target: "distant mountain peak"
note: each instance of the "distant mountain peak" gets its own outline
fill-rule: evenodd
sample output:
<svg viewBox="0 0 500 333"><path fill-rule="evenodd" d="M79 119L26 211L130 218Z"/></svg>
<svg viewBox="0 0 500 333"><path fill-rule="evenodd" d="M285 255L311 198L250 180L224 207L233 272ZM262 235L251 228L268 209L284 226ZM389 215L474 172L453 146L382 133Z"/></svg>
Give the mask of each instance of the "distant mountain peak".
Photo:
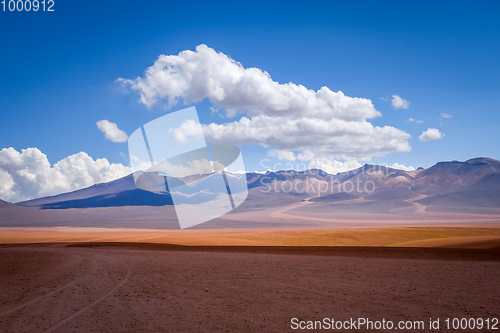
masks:
<svg viewBox="0 0 500 333"><path fill-rule="evenodd" d="M477 158L470 159L466 161L465 162L465 163L473 165L488 164L493 164L497 165L500 164L500 161L491 158L483 157L479 157Z"/></svg>

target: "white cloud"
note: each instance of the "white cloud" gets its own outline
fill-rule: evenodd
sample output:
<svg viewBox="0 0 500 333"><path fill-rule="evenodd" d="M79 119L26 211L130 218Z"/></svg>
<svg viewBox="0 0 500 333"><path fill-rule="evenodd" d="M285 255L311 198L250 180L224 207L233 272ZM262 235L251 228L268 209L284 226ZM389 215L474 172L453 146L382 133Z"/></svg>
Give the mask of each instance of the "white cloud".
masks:
<svg viewBox="0 0 500 333"><path fill-rule="evenodd" d="M450 114L445 113L441 113L441 118L446 119L447 119L454 117Z"/></svg>
<svg viewBox="0 0 500 333"><path fill-rule="evenodd" d="M176 129L171 128L170 127L169 132L173 132L175 140L182 143L186 142L188 137L190 136L194 136L203 137L203 133L200 124L191 119L187 119L189 120L184 121L179 128L174 128Z"/></svg>
<svg viewBox="0 0 500 333"><path fill-rule="evenodd" d="M222 170L225 168L218 161L214 162L203 158L199 160L187 161L188 165L176 164L172 164L167 161L163 161L160 165L164 168L162 169L167 171L168 176L177 177L183 177L200 174L207 174L212 172L212 168L217 168L217 170Z"/></svg>
<svg viewBox="0 0 500 333"><path fill-rule="evenodd" d="M407 171L414 171L415 169L415 168L411 166L407 166L397 163L395 163L390 166L390 167L396 169Z"/></svg>
<svg viewBox="0 0 500 333"><path fill-rule="evenodd" d="M287 150L269 150L268 153L269 156L275 157L281 160L295 161L297 159L296 158L295 154L291 151Z"/></svg>
<svg viewBox="0 0 500 333"><path fill-rule="evenodd" d="M15 194L13 190L14 181L11 175L7 172L2 169L0 169L0 199L3 199L7 201Z"/></svg>
<svg viewBox="0 0 500 333"><path fill-rule="evenodd" d="M409 107L410 102L406 100L405 100L398 95L392 95L391 105L396 109L405 108L403 109L408 109Z"/></svg>
<svg viewBox="0 0 500 333"><path fill-rule="evenodd" d="M163 104L169 108L179 103L196 103L206 98L210 100L218 114L233 117L239 114L246 114L240 119L229 123L203 125L203 131L208 141L213 143L256 144L282 151L287 151L287 157L281 153L281 158L289 158L293 155L303 160L324 159L342 159L346 160L369 159L373 156L380 156L393 152L410 151L409 134L396 128L388 126L381 127L373 125L366 120L382 115L375 109L371 100L346 96L341 91L333 92L326 86L316 91L294 83L281 84L272 80L268 73L257 68L246 68L226 55L204 45L199 45L195 51L185 50L176 55L162 55L146 71L145 76L134 79L117 79L139 93L141 102L148 107ZM174 132L179 139L188 134L188 129L181 127Z"/></svg>
<svg viewBox="0 0 500 333"><path fill-rule="evenodd" d="M350 161L342 162L335 160L322 159L318 159L310 162L308 168L311 169L320 169L328 173L333 174L337 174L337 173L350 171L358 168L362 166L358 161Z"/></svg>
<svg viewBox="0 0 500 333"><path fill-rule="evenodd" d="M256 144L275 147L281 150L294 150L301 151L303 156L308 156L312 159L317 157L340 158L347 160L357 159L368 160L373 156L381 156L396 151L411 151L408 141L410 135L405 132L390 126L376 127L365 121L351 121L335 118L328 120L309 118L290 119L283 117L256 116L251 119L244 117L239 121L223 124L215 124L203 125L203 130L208 141L213 143Z"/></svg>
<svg viewBox="0 0 500 333"><path fill-rule="evenodd" d="M226 55L204 45L199 45L194 52L189 50L183 51L176 55L161 55L152 66L147 69L145 78L140 77L132 80L118 79L118 81L128 84L140 94L140 101L149 107L165 99L168 107L175 105L182 99L186 102L194 103L207 98L218 107L224 109L229 117L234 116L238 112L246 112L251 116L265 115L272 116L301 117L312 117L328 119L332 117L339 117L347 119L360 119L373 118L381 115L373 106L372 102L368 99L348 97L341 92L333 92L325 86L317 91L293 83L281 84L272 80L268 73L257 68L246 68Z"/></svg>
<svg viewBox="0 0 500 333"><path fill-rule="evenodd" d="M118 128L117 124L114 123L107 120L101 120L96 123L99 130L105 134L105 138L113 142L120 142L118 143L126 142L128 139L128 135L123 131Z"/></svg>
<svg viewBox="0 0 500 333"><path fill-rule="evenodd" d="M421 120L417 120L413 118L409 118L410 123L411 122L415 122L416 124L420 124L424 122Z"/></svg>
<svg viewBox="0 0 500 333"><path fill-rule="evenodd" d="M439 131L438 129L432 128L428 128L428 130L423 132L419 137L420 141L427 141L439 139L445 136L444 135L444 134Z"/></svg>
<svg viewBox="0 0 500 333"><path fill-rule="evenodd" d="M332 174L336 174L340 172L346 172L360 168L363 165L358 162L354 160L342 162L335 160L319 159L310 162L308 168L312 169L315 168L320 169L327 172ZM407 171L412 171L416 169L411 166L407 166L397 163L395 163L388 167L392 168Z"/></svg>
<svg viewBox="0 0 500 333"><path fill-rule="evenodd" d="M36 148L23 149L21 153L12 148L3 148L0 152L0 199L12 202L22 201L40 197L58 194L90 186L97 183L106 182L119 178L131 173L131 169L120 164L111 164L105 159L93 159L85 153L81 152L67 157L51 166L46 155Z"/></svg>

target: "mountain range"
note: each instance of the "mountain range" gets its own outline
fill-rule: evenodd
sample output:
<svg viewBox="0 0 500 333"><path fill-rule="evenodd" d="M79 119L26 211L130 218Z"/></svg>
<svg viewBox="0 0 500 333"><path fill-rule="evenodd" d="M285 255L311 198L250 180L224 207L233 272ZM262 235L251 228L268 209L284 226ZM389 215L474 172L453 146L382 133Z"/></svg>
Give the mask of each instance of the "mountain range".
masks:
<svg viewBox="0 0 500 333"><path fill-rule="evenodd" d="M318 169L313 169L302 171L285 170L262 173L226 174L234 182L246 183L249 190L248 198L241 209L283 204L306 200L325 203L349 204L350 209L356 209L356 205L366 206L370 203L390 202L396 207L423 205L428 209L434 207L447 208L452 211L458 207L481 207L500 208L500 161L488 158L475 158L462 162L456 161L440 162L426 169L422 168L411 171L406 171L383 166L367 164L357 169L333 175ZM150 192L136 188L133 174L107 183L97 184L80 190L18 203L19 206L39 207L43 209L57 209L130 206L159 206L172 205L171 193L166 183L166 191ZM211 188L211 175L191 176L190 182L205 183L207 188ZM206 196L208 191L201 193L193 193L192 196ZM8 204L4 202L0 202L0 207Z"/></svg>

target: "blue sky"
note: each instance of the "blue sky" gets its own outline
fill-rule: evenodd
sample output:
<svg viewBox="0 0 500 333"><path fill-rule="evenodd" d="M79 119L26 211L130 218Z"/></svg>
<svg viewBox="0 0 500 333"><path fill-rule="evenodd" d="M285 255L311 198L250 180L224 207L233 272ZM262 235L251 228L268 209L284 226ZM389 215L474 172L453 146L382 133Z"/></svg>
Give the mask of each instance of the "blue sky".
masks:
<svg viewBox="0 0 500 333"><path fill-rule="evenodd" d="M371 156L370 163L398 163L406 166L427 167L444 160L462 160L482 156L500 159L496 129L500 121L498 95L500 84L500 4L496 2L364 2L249 2L189 3L158 1L55 1L55 12L0 12L1 45L0 60L0 149L12 147L17 153L27 148L36 148L45 155L51 165L74 154L85 151L93 160L105 158L110 163L127 164L127 144L106 140L95 124L100 120L109 120L129 135L140 126L169 112L195 104L203 124L233 122L248 114L243 113L229 119L210 112L210 99L186 105L179 103L166 110L161 101L150 108L139 102L139 91L115 81L119 78L132 79L142 76L160 55L175 55L203 44L237 61L245 68L257 68L268 73L274 82L285 84L290 82L317 91L325 86L334 92L341 91L347 96L368 99L383 116L365 119L374 126L391 126L412 136L406 140L412 151L396 151L380 156ZM259 161L269 157L267 164L288 162L269 155L268 151L277 147L263 147L259 144L245 144L241 146L247 170L263 170ZM12 175L23 168L10 169L4 164L4 171L11 174L11 191L4 186L4 198L14 200L12 189L17 180ZM437 129L444 137L422 142L418 137L429 128ZM394 94L411 103L408 108L394 108L390 103ZM70 188L102 179L91 177ZM345 160L333 154L322 157ZM364 164L367 159L353 158ZM443 112L453 117L442 118Z"/></svg>

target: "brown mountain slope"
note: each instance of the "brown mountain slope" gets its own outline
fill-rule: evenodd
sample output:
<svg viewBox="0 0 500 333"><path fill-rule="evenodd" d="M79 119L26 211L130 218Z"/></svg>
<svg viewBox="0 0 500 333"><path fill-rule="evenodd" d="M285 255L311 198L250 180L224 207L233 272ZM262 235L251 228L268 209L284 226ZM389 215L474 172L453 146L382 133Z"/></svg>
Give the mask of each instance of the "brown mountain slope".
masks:
<svg viewBox="0 0 500 333"><path fill-rule="evenodd" d="M2 200L0 200L0 208L9 206L13 205L13 204L6 202Z"/></svg>

